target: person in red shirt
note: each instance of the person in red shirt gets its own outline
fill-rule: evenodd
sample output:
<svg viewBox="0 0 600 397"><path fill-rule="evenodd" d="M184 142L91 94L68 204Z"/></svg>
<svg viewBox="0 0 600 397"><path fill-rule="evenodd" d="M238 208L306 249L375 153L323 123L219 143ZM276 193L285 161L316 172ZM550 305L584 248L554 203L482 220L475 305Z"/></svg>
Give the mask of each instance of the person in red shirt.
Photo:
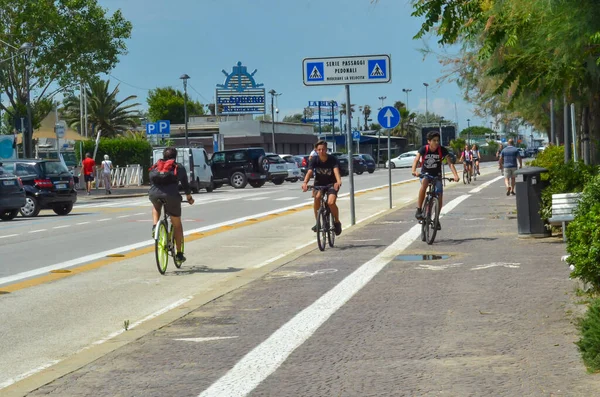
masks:
<svg viewBox="0 0 600 397"><path fill-rule="evenodd" d="M94 179L94 175L95 161L91 157L91 153L86 153L86 158L82 162L84 177L86 184L86 190L88 195L92 194L91 193L91 184Z"/></svg>

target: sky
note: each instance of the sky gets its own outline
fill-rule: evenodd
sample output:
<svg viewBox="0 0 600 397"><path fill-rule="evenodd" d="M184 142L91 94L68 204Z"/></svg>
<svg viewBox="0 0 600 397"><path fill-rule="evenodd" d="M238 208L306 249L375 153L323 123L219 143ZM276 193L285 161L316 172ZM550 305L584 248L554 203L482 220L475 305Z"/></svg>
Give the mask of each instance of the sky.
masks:
<svg viewBox="0 0 600 397"><path fill-rule="evenodd" d="M126 42L128 51L108 76L119 88L122 95L136 95L143 108L147 108L146 99L149 89L170 86L183 90L181 74L189 74L188 93L192 99L205 103L213 102L216 85L224 83L223 69L229 73L238 60L251 71L258 70L254 77L257 83L263 83L267 91L273 89L282 95L278 97L279 118L301 112L309 101L330 100L345 102L344 86L303 86L302 59L307 58L359 55L387 54L391 56L392 81L388 84L369 84L351 85L351 102L357 106L369 104L374 111L371 117L376 123L376 111L381 105L380 97L385 96L384 106L391 105L398 100L406 102L406 95L401 89L409 89L408 106L411 111L426 112L426 89L423 83L427 83L428 110L444 116L447 120L458 121L459 130L467 127L467 119L471 120L470 125L489 125L490 120L477 119L471 112L472 106L463 100L461 92L455 82L439 82L445 71L436 55L424 56L421 50L428 46L440 54L447 50L438 47L436 37L432 36L423 41L412 39L419 29L421 20L411 16L412 8L408 0L245 0L98 0L99 4L111 12L120 9L133 26L132 37Z"/></svg>

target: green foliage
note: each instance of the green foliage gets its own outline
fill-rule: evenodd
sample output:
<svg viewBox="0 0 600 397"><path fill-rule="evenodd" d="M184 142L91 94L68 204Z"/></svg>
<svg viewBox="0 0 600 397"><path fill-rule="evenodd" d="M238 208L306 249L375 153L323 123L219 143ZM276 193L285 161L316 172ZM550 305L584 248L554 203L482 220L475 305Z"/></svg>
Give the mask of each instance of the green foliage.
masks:
<svg viewBox="0 0 600 397"><path fill-rule="evenodd" d="M290 116L289 115L284 117L283 120L283 122L292 123L302 123L303 115L299 113L298 114L294 114Z"/></svg>
<svg viewBox="0 0 600 397"><path fill-rule="evenodd" d="M460 133L460 137L465 138L466 138L470 135L471 138L478 137L482 137L486 135L487 134L495 134L495 132L491 129L487 127L476 126L472 126L462 130Z"/></svg>
<svg viewBox="0 0 600 397"><path fill-rule="evenodd" d="M491 155L495 156L499 148L499 144L495 141L489 141L486 146L481 146L479 147L482 154L483 155Z"/></svg>
<svg viewBox="0 0 600 397"><path fill-rule="evenodd" d="M149 91L147 102L149 107L148 112L149 117L152 122L159 120L169 120L174 124L181 124L185 123L184 101L184 93L171 87L160 87ZM188 117L204 115L204 109L202 104L198 101L190 100L188 95L187 106L187 111ZM212 108L211 113L214 109L214 103Z"/></svg>
<svg viewBox="0 0 600 397"><path fill-rule="evenodd" d="M460 154L463 150L465 145L466 145L466 140L461 138L457 138L457 139L450 141L450 146L454 152L457 156L457 162L460 158Z"/></svg>
<svg viewBox="0 0 600 397"><path fill-rule="evenodd" d="M101 138L98 147L97 153L95 159L96 163L100 164L105 154L109 155L115 167L119 166L123 167L127 165L137 164L141 165L144 172L144 180L148 181L148 169L151 165L153 148L148 141L134 138L126 138L122 137L117 139ZM82 152L84 156L88 152L93 155L95 144L94 140L79 141L75 146L75 152L79 163L81 161L80 154L80 145L83 145Z"/></svg>
<svg viewBox="0 0 600 397"><path fill-rule="evenodd" d="M574 265L575 269L571 274L572 277L577 277L590 284L594 287L596 291L600 291L600 176L597 176L586 184L582 197L576 212L574 221L569 224L567 228L567 251L570 255L568 258L568 263Z"/></svg>
<svg viewBox="0 0 600 397"><path fill-rule="evenodd" d="M582 355L583 360L589 372L596 372L600 371L600 299L596 299L591 302L585 315L579 324L581 335L580 340L576 343Z"/></svg>

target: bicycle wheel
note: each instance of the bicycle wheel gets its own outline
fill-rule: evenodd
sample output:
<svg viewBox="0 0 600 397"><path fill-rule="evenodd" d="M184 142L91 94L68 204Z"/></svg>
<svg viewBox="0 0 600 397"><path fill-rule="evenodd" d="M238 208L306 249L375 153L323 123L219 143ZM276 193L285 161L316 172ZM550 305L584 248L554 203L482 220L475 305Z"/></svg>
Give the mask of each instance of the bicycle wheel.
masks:
<svg viewBox="0 0 600 397"><path fill-rule="evenodd" d="M327 231L328 242L330 247L334 247L335 237L334 222L334 218L333 214L329 211L328 212L328 220Z"/></svg>
<svg viewBox="0 0 600 397"><path fill-rule="evenodd" d="M439 200L435 197L430 200L427 221L427 232L426 230L427 238L427 242L429 245L433 244L436 236L439 219Z"/></svg>
<svg viewBox="0 0 600 397"><path fill-rule="evenodd" d="M466 184L467 184L467 171L465 170L463 170L463 183Z"/></svg>
<svg viewBox="0 0 600 397"><path fill-rule="evenodd" d="M166 225L164 221L160 221L157 225L157 232L155 240L155 254L156 262L158 270L161 274L165 274L167 268L168 260L168 235Z"/></svg>
<svg viewBox="0 0 600 397"><path fill-rule="evenodd" d="M170 244L170 253L173 258L174 263L177 268L181 268L183 262L179 262L176 258L176 251L177 253L174 234L174 227L171 223L170 228L169 238ZM182 254L184 251L184 244L182 240L181 250Z"/></svg>
<svg viewBox="0 0 600 397"><path fill-rule="evenodd" d="M477 179L477 171L475 168L472 174L473 181L476 181Z"/></svg>
<svg viewBox="0 0 600 397"><path fill-rule="evenodd" d="M326 228L327 222L326 214L323 208L320 208L318 212L317 219L317 238L318 246L321 251L325 250L327 236L327 232Z"/></svg>
<svg viewBox="0 0 600 397"><path fill-rule="evenodd" d="M429 204L429 198L426 198L423 205L422 210L422 215L421 226L422 224L421 231L421 239L422 241L426 241L427 220Z"/></svg>

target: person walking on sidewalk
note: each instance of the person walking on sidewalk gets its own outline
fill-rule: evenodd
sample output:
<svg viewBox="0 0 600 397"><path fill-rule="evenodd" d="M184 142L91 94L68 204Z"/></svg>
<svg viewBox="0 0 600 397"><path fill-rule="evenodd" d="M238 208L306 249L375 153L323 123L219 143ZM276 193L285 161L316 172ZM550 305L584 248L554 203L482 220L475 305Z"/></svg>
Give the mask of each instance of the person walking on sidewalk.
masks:
<svg viewBox="0 0 600 397"><path fill-rule="evenodd" d="M504 175L504 172L502 162L500 159L500 153L501 153L503 149L503 145L504 144L500 143L498 149L496 153L496 159L498 159L498 164L499 164L498 168L501 172L501 175Z"/></svg>
<svg viewBox="0 0 600 397"><path fill-rule="evenodd" d="M442 161L446 158L454 177L455 183L460 180L454 164L451 159L448 149L444 147L440 144L440 136L439 132L433 131L428 133L427 137L428 145L424 146L419 149L416 157L413 163L412 170L412 175L419 177L421 173L426 173L435 177L440 176L442 172ZM415 216L419 221L423 218L421 209L429 183L429 179L425 178L421 178L421 186L418 197L416 214ZM443 200L443 184L441 179L435 179L435 189L439 196L439 210L441 211ZM420 160L422 167L419 174L416 170ZM438 230L442 229L438 222Z"/></svg>
<svg viewBox="0 0 600 397"><path fill-rule="evenodd" d="M515 141L512 138L508 140L508 146L501 151L499 158L500 163L501 163L504 170L504 175L505 183L507 190L506 195L509 196L510 194L515 195L516 174L517 166L518 161L518 169L522 168L522 159L517 148L513 146Z"/></svg>
<svg viewBox="0 0 600 397"><path fill-rule="evenodd" d="M101 164L102 168L102 176L106 194L112 194L111 189L112 185L111 180L111 172L113 168L112 163L112 161L110 161L109 155L104 155L104 160Z"/></svg>
<svg viewBox="0 0 600 397"><path fill-rule="evenodd" d="M83 171L84 175L84 180L86 184L86 191L89 196L91 192L92 181L94 180L95 162L92 158L90 152L86 153L86 158L82 162Z"/></svg>

